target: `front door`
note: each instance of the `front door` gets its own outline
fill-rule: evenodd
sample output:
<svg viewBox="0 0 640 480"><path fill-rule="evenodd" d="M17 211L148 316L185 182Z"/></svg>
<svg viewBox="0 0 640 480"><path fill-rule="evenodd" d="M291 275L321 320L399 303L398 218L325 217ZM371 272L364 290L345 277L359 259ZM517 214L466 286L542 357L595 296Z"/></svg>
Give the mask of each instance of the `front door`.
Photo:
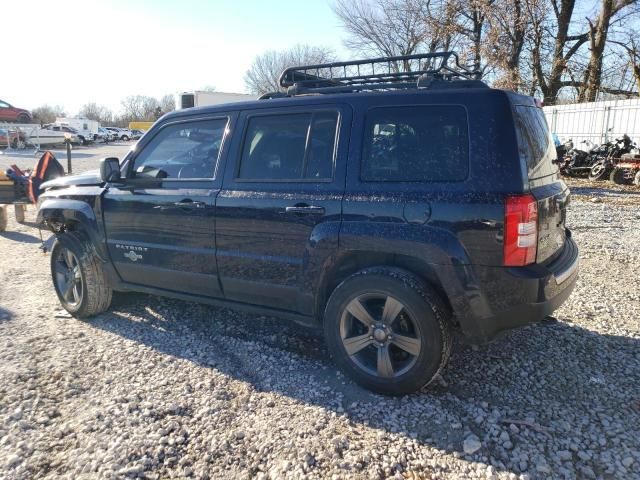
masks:
<svg viewBox="0 0 640 480"><path fill-rule="evenodd" d="M231 149L222 189L218 196L216 228L218 265L222 285L226 299L308 314L312 312L312 303L302 275L314 260L311 249L336 249L341 216L341 205L344 189L347 135L348 128L340 128L350 123L351 114L349 108L332 105L320 105L293 110L273 109L242 113L239 119L243 134Z"/></svg>
<svg viewBox="0 0 640 480"><path fill-rule="evenodd" d="M222 183L217 174L218 163L224 155L225 132L229 130L233 115L217 115L212 118L182 120L166 124L145 140L140 149L128 162L125 182L111 185L103 200L104 220L109 253L118 274L124 282L174 291L216 297L221 296L215 254L215 199Z"/></svg>

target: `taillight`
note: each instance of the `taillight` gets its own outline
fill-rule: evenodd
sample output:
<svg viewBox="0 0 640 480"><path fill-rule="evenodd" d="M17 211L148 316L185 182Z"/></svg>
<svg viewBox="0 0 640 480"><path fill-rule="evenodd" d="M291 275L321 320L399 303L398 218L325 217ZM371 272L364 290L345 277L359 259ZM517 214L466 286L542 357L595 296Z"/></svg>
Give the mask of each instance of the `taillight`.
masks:
<svg viewBox="0 0 640 480"><path fill-rule="evenodd" d="M504 242L504 266L524 266L535 262L538 242L537 202L531 194L526 195L508 196L505 203Z"/></svg>

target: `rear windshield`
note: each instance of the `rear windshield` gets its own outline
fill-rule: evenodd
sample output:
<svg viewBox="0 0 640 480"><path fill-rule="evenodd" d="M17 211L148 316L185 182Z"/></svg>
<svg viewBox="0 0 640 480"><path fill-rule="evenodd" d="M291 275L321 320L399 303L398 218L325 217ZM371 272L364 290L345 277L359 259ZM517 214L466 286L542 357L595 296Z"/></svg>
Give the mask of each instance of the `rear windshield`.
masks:
<svg viewBox="0 0 640 480"><path fill-rule="evenodd" d="M557 172L558 168L552 161L556 158L556 152L552 136L542 109L534 106L515 106L514 111L516 131L517 132L519 152L520 158L525 161L528 171L528 176L530 179L537 178L553 174Z"/></svg>

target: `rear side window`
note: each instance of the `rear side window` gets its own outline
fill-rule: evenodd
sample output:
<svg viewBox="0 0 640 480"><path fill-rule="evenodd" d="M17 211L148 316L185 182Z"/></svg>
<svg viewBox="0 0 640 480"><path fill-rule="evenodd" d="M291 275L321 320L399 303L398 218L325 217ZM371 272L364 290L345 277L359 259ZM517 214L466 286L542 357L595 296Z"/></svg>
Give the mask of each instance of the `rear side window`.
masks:
<svg viewBox="0 0 640 480"><path fill-rule="evenodd" d="M318 112L257 116L249 118L237 177L244 180L267 181L282 181L303 179L314 180L328 180L332 178L335 152L338 113L334 111L318 111Z"/></svg>
<svg viewBox="0 0 640 480"><path fill-rule="evenodd" d="M469 168L469 142L467 117L465 109L460 106L421 106L419 107L387 107L371 109L367 114L361 176L362 181L381 182L436 182L461 181L467 179Z"/></svg>
<svg viewBox="0 0 640 480"><path fill-rule="evenodd" d="M537 178L556 173L559 168L551 162L556 156L556 152L554 142L542 109L532 106L515 106L514 110L515 123L518 142L518 146L520 158L525 161L528 171L529 178Z"/></svg>

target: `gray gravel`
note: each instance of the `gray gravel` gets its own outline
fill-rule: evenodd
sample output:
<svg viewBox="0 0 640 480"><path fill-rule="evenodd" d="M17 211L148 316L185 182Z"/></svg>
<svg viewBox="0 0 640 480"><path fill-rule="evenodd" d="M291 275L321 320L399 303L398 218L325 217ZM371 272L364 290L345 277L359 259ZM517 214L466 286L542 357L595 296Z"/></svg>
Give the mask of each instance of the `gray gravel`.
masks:
<svg viewBox="0 0 640 480"><path fill-rule="evenodd" d="M86 323L72 319L58 305L49 280L48 259L37 252L37 230L10 222L8 233L0 234L0 478L17 479L48 478L346 478L588 478L621 479L640 478L640 255L640 208L609 202L594 203L587 200L572 203L568 221L582 250L581 279L571 299L557 313L558 322L522 329L481 348L456 343L449 367L429 391L401 398L386 398L363 391L335 371L320 336L284 321L138 294L119 298L112 311Z"/></svg>

